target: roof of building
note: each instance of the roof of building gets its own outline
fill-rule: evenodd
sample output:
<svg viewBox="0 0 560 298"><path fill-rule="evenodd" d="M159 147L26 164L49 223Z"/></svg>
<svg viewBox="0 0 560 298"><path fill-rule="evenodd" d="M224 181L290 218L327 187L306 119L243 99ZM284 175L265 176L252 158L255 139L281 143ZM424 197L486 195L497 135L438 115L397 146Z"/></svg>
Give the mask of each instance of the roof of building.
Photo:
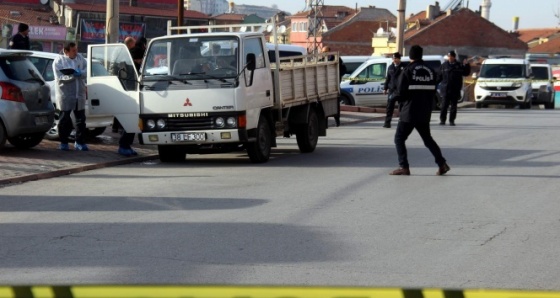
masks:
<svg viewBox="0 0 560 298"><path fill-rule="evenodd" d="M560 53L560 38L556 38L535 46L529 49L528 52L531 53L542 53L553 54Z"/></svg>
<svg viewBox="0 0 560 298"><path fill-rule="evenodd" d="M396 17L388 10L383 8L369 7L364 7L360 8L356 14L349 15L343 22L339 24L335 27L328 27L329 31L325 32L326 35L333 32L343 29L347 25L351 24L355 22L365 22L376 23L378 24L382 22L384 23L388 22L393 25L396 21Z"/></svg>
<svg viewBox="0 0 560 298"><path fill-rule="evenodd" d="M209 18L216 20L239 21L243 21L247 15L243 14L229 13L226 13L222 14L211 17Z"/></svg>
<svg viewBox="0 0 560 298"><path fill-rule="evenodd" d="M119 7L120 14L135 15L153 16L160 17L177 17L177 10L167 9L160 9L143 7L123 5L121 4ZM74 3L70 4L65 5L73 10L81 11L102 12L108 11L106 5L92 4L81 4ZM209 19L209 16L203 13L197 11L191 10L184 10L184 18L197 19Z"/></svg>
<svg viewBox="0 0 560 298"><path fill-rule="evenodd" d="M11 24L25 23L29 25L42 26L58 26L58 19L56 15L50 7L48 8L37 9L30 7L24 7L16 5L8 5L4 4L0 6L0 23L13 23Z"/></svg>
<svg viewBox="0 0 560 298"><path fill-rule="evenodd" d="M533 29L520 29L516 31L519 35L518 38L523 41L523 42L528 43L532 41L537 40L541 38L548 38L552 36L560 33L560 29L558 28L537 28Z"/></svg>
<svg viewBox="0 0 560 298"><path fill-rule="evenodd" d="M443 13L431 20L427 19L417 19L416 24L405 31L405 43L412 38L429 35L430 30L437 28L438 32L441 36L445 36L453 34L457 35L457 25L455 20L468 19L474 22L478 22L478 25L485 29L485 33L492 34L493 39L480 39L481 32L471 30L468 26L464 26L467 31L463 30L460 36L461 43L473 45L481 45L488 46L488 44L492 44L494 39L499 36L511 43L502 45L515 49L527 49L527 44L520 40L513 34L508 32L469 9L467 8L462 8L450 14ZM476 24L469 24L472 26ZM438 40L441 42L441 38Z"/></svg>

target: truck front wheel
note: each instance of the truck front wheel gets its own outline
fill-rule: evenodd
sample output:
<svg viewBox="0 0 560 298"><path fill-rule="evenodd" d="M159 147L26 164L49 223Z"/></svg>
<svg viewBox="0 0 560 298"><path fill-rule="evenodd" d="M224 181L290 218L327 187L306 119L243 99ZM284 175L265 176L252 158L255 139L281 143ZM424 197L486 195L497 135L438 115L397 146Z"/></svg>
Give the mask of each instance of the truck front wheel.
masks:
<svg viewBox="0 0 560 298"><path fill-rule="evenodd" d="M168 145L166 146L158 145L158 150L159 158L161 162L180 162L185 160L186 156L185 150L180 146Z"/></svg>
<svg viewBox="0 0 560 298"><path fill-rule="evenodd" d="M315 109L311 109L309 115L307 124L302 125L298 130L296 134L298 147L302 153L309 153L314 151L316 147L318 140L318 134L319 130L318 123L318 117L316 113Z"/></svg>
<svg viewBox="0 0 560 298"><path fill-rule="evenodd" d="M256 142L251 142L246 144L248 155L252 163L263 163L269 160L271 151L272 138L269 123L265 117L261 115L257 129Z"/></svg>

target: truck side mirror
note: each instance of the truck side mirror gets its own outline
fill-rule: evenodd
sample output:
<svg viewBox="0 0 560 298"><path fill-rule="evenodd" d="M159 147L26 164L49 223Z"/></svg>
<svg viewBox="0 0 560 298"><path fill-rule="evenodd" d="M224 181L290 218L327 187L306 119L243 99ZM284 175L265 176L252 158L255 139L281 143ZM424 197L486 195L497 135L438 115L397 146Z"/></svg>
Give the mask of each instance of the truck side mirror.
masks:
<svg viewBox="0 0 560 298"><path fill-rule="evenodd" d="M247 69L250 71L254 71L256 67L256 57L254 53L248 53L246 57L247 65Z"/></svg>
<svg viewBox="0 0 560 298"><path fill-rule="evenodd" d="M472 74L472 79L475 79L475 81L478 77L477 73L476 72Z"/></svg>
<svg viewBox="0 0 560 298"><path fill-rule="evenodd" d="M119 69L118 74L119 79L122 79L123 80L128 78L128 74L126 68L125 69L124 67Z"/></svg>
<svg viewBox="0 0 560 298"><path fill-rule="evenodd" d="M246 57L247 64L246 68L250 71L250 80L248 85L245 86L252 86L253 82L254 75L254 71L256 68L256 57L254 53L248 53Z"/></svg>

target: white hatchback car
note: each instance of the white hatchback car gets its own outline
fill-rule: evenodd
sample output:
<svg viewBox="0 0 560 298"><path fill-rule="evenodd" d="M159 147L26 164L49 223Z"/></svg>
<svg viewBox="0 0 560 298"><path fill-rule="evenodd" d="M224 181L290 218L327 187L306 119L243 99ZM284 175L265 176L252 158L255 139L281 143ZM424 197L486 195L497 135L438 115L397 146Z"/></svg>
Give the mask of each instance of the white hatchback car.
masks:
<svg viewBox="0 0 560 298"><path fill-rule="evenodd" d="M52 66L54 59L60 54L38 51L31 51L32 53L29 57L29 59L39 71L51 89L51 97L56 108L59 104L55 100L55 79ZM113 121L113 115L90 115L89 110L89 102L86 100L86 126L88 130L88 136L93 137L100 135L106 130L107 126L112 125ZM55 115L55 121L51 129L46 133L45 138L53 140L58 139L58 131L57 127L59 110L57 108ZM107 70L100 64L96 64L94 63L91 70L94 74L102 75L107 73Z"/></svg>

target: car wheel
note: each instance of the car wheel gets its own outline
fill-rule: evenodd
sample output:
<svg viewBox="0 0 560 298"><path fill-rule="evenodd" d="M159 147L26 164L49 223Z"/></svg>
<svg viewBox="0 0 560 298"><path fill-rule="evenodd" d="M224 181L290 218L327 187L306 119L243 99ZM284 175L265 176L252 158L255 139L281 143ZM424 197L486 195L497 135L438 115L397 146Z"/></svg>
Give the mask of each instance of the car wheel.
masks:
<svg viewBox="0 0 560 298"><path fill-rule="evenodd" d="M104 133L106 129L106 127L95 127L97 128L92 128L88 129L87 134L88 132L88 137L96 137Z"/></svg>
<svg viewBox="0 0 560 298"><path fill-rule="evenodd" d="M297 143L301 153L309 153L314 151L318 142L318 134L319 130L318 123L318 118L315 109L311 109L309 115L308 123L301 126L296 133Z"/></svg>
<svg viewBox="0 0 560 298"><path fill-rule="evenodd" d="M268 120L261 114L258 125L257 130L256 142L247 143L246 145L247 153L252 163L261 163L265 162L269 160L271 151L272 137L270 129Z"/></svg>
<svg viewBox="0 0 560 298"><path fill-rule="evenodd" d="M158 150L159 158L161 162L180 162L185 160L186 156L185 150L184 150L182 146L166 145L167 146L158 145Z"/></svg>
<svg viewBox="0 0 560 298"><path fill-rule="evenodd" d="M2 122L0 120L0 150L3 147L6 141L6 134L4 126Z"/></svg>
<svg viewBox="0 0 560 298"><path fill-rule="evenodd" d="M42 141L44 137L44 133L37 133L33 134L17 136L12 138L8 138L8 141L15 147L19 149L26 149L31 148L37 145Z"/></svg>
<svg viewBox="0 0 560 298"><path fill-rule="evenodd" d="M353 105L352 101L348 95L342 94L341 94L339 99L340 101L340 105L346 105L351 106Z"/></svg>

